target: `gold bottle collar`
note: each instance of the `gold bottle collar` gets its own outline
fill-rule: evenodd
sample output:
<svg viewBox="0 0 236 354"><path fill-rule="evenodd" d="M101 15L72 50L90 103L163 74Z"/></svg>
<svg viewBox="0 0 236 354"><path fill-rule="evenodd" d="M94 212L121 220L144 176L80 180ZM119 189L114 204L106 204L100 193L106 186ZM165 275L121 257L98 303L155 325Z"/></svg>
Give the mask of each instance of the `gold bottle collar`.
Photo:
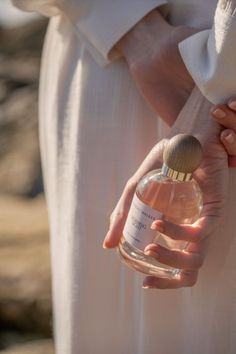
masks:
<svg viewBox="0 0 236 354"><path fill-rule="evenodd" d="M180 181L187 181L191 180L192 176L192 173L185 173L174 170L170 168L165 164L163 164L162 169L162 173L163 175L171 178L172 179Z"/></svg>

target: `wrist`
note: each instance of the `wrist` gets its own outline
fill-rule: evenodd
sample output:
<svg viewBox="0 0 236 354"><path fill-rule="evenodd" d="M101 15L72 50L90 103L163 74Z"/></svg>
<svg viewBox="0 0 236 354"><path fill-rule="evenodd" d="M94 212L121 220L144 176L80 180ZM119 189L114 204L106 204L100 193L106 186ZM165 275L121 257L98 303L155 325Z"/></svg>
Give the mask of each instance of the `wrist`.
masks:
<svg viewBox="0 0 236 354"><path fill-rule="evenodd" d="M200 141L203 146L209 143L219 145L220 141L219 137L222 130L222 126L212 119L210 111L213 104L206 99L201 93L197 87L195 87L186 103L177 118L170 132L170 137L171 137L179 133L185 133L193 135Z"/></svg>
<svg viewBox="0 0 236 354"><path fill-rule="evenodd" d="M122 37L120 41L116 44L116 48L127 61L131 62L133 58L137 59L137 55L146 53L146 50L150 51L150 49L153 49L153 44L154 42L156 48L161 41L163 36L166 32L171 30L172 28L161 14L157 9L152 11L136 24L126 35ZM155 41L153 42L153 35L155 37Z"/></svg>

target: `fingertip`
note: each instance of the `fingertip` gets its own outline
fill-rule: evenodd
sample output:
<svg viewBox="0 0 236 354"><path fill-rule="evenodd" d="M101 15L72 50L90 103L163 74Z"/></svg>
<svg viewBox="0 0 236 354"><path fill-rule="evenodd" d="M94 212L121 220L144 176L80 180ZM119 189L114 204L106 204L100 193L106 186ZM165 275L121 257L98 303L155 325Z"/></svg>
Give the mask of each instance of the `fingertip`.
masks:
<svg viewBox="0 0 236 354"><path fill-rule="evenodd" d="M236 137L234 131L230 129L227 129L223 131L220 136L221 141L225 144L225 143L227 144L231 144L235 143L236 139Z"/></svg>
<svg viewBox="0 0 236 354"><path fill-rule="evenodd" d="M151 243L147 245L144 250L145 252L151 250L158 251L158 250L160 246L161 245L159 245L155 243Z"/></svg>
<svg viewBox="0 0 236 354"><path fill-rule="evenodd" d="M112 235L112 231L111 233L110 229L105 237L102 245L103 249L108 249L116 247L116 243L114 241L114 237Z"/></svg>
<svg viewBox="0 0 236 354"><path fill-rule="evenodd" d="M110 239L105 239L102 246L104 250L105 249L111 249L117 247L119 243L119 242L120 241L115 238L108 238Z"/></svg>
<svg viewBox="0 0 236 354"><path fill-rule="evenodd" d="M108 249L108 248L106 244L105 239L102 245L103 249Z"/></svg>
<svg viewBox="0 0 236 354"><path fill-rule="evenodd" d="M144 254L148 256L153 258L157 258L159 257L160 247L159 245L155 244L149 244L144 250Z"/></svg>
<svg viewBox="0 0 236 354"><path fill-rule="evenodd" d="M118 244L107 242L105 244L104 242L102 246L104 250L112 249L118 246Z"/></svg>
<svg viewBox="0 0 236 354"><path fill-rule="evenodd" d="M110 247L109 248L109 243L106 239L104 240L102 245L103 249L109 249Z"/></svg>
<svg viewBox="0 0 236 354"><path fill-rule="evenodd" d="M233 98L229 100L228 104L229 108L235 111L236 111L236 98Z"/></svg>
<svg viewBox="0 0 236 354"><path fill-rule="evenodd" d="M148 276L144 278L143 283L143 284L142 288L145 289L152 289L154 288L153 277L154 276Z"/></svg>
<svg viewBox="0 0 236 354"><path fill-rule="evenodd" d="M158 232L162 233L164 232L164 221L162 220L155 220L151 225L151 229L156 231L160 231Z"/></svg>
<svg viewBox="0 0 236 354"><path fill-rule="evenodd" d="M149 286L151 285L145 284L143 281L142 289L153 289L153 287Z"/></svg>
<svg viewBox="0 0 236 354"><path fill-rule="evenodd" d="M213 112L221 106L219 105L213 105L210 109L210 113L213 114L215 113Z"/></svg>
<svg viewBox="0 0 236 354"><path fill-rule="evenodd" d="M211 112L214 118L218 119L222 119L226 117L226 113L223 109L222 107L215 107Z"/></svg>

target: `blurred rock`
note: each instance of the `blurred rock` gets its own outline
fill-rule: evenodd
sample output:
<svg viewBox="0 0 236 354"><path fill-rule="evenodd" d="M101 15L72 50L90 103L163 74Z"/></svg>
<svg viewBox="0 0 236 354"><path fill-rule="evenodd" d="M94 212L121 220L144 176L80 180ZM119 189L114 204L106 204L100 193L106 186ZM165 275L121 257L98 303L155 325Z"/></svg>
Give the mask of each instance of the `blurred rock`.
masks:
<svg viewBox="0 0 236 354"><path fill-rule="evenodd" d="M25 86L33 83L37 83L39 75L40 62L39 58L33 58L27 61L23 58L18 58L16 59L12 58L8 58L8 60L0 60L0 74L1 80L5 80L12 83L12 90L19 88L21 86Z"/></svg>
<svg viewBox="0 0 236 354"><path fill-rule="evenodd" d="M6 196L0 196L0 304L0 328L13 328L41 334L47 336L52 336L52 319L50 265L47 215L44 197L39 196L33 200Z"/></svg>
<svg viewBox="0 0 236 354"><path fill-rule="evenodd" d="M38 134L37 109L37 91L31 87L26 88L14 91L5 104L0 105L0 193L8 193L29 196L37 194L35 191L42 192L42 182L39 147Z"/></svg>
<svg viewBox="0 0 236 354"><path fill-rule="evenodd" d="M40 338L52 337L51 279L47 214L44 197L42 195L43 188L38 137L38 81L42 46L48 20L39 20L15 29L0 29L0 353L17 354L53 354L53 346L51 341L39 341ZM31 344L22 344L29 341ZM17 342L17 346L11 347Z"/></svg>
<svg viewBox="0 0 236 354"><path fill-rule="evenodd" d="M20 345L15 347L15 346L3 351L0 351L0 353L5 354L54 354L54 350L52 341L50 340L42 340L40 341L36 341L31 343L25 344Z"/></svg>
<svg viewBox="0 0 236 354"><path fill-rule="evenodd" d="M19 57L31 58L34 57L40 57L46 29L48 21L47 19L41 19L36 21L33 21L17 28L9 29L0 28L0 38L1 48L0 50L4 55L18 58Z"/></svg>
<svg viewBox="0 0 236 354"><path fill-rule="evenodd" d="M34 196L43 191L42 175L41 171L39 147L38 134L38 81L43 40L47 25L47 20L39 20L15 29L0 29L0 193L10 193L15 195L30 196Z"/></svg>

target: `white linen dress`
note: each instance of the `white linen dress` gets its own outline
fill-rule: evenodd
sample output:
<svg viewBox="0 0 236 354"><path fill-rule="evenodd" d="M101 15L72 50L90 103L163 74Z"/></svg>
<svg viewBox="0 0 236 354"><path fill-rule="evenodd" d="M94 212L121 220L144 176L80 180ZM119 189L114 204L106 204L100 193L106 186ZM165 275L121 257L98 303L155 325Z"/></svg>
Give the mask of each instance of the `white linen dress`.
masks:
<svg viewBox="0 0 236 354"><path fill-rule="evenodd" d="M40 138L43 167L50 222L53 285L54 329L57 354L236 354L236 221L235 215L236 199L236 178L234 170L230 171L229 197L223 222L213 237L209 254L201 271L198 282L194 287L175 290L142 290L143 276L130 270L121 264L115 251L102 250L102 243L108 227L109 216L125 184L153 145L167 133L167 127L149 108L138 92L122 59L114 60L117 53L109 51L121 36L149 11L167 1L131 0L72 0L68 1L44 0L14 0L15 4L23 9L34 10L52 16L44 46L40 88ZM194 36L181 43L180 48L182 56L196 83L209 100L219 102L236 93L236 52L235 47L236 19L231 7L217 10L213 27L213 20L217 2L213 0L169 1L170 19L174 24L186 24L211 29ZM218 91L218 77L228 75Z"/></svg>

